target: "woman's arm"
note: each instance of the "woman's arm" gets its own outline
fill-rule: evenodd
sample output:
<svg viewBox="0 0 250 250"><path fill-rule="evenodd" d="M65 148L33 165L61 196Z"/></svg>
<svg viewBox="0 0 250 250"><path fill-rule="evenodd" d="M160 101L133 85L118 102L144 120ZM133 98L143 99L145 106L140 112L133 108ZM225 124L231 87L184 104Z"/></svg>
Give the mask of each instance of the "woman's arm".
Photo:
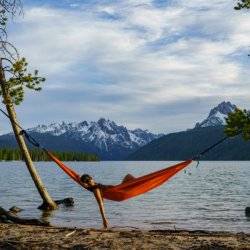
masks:
<svg viewBox="0 0 250 250"><path fill-rule="evenodd" d="M103 223L104 228L107 228L108 226L108 222L105 215L105 210L103 200L103 196L102 198L101 192L99 188L95 188L93 192L94 194L99 207L100 212L102 217Z"/></svg>

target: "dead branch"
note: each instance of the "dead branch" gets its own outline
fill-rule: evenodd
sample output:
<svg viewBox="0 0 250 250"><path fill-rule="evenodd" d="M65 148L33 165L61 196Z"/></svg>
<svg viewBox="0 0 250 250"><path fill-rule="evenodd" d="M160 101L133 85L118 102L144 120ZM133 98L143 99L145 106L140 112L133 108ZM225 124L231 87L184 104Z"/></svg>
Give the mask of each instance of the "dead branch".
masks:
<svg viewBox="0 0 250 250"><path fill-rule="evenodd" d="M12 222L17 224L30 225L45 226L49 226L49 222L45 222L37 219L26 219L20 218L12 213L8 211L7 211L1 207L0 208L0 220L2 216L3 221L4 219Z"/></svg>

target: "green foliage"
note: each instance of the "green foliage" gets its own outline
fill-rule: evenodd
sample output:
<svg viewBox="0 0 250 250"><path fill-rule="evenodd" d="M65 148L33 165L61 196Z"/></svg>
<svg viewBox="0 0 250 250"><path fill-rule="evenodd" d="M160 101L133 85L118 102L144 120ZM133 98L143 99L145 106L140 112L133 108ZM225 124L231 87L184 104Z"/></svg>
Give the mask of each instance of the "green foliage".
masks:
<svg viewBox="0 0 250 250"><path fill-rule="evenodd" d="M40 84L45 81L45 78L38 76L38 72L36 69L33 74L29 73L28 72L27 68L28 64L25 58L21 58L21 59L15 61L12 65L8 72L10 76L8 80L6 80L5 87L6 92L11 99L11 103L18 105L23 101L24 97L24 89L25 87L32 90L38 91L42 90ZM1 95L3 93L1 92L0 92Z"/></svg>
<svg viewBox="0 0 250 250"><path fill-rule="evenodd" d="M99 159L96 155L88 153L78 152L53 152L53 154L61 160L64 161L99 161ZM1 150L0 148L0 160L10 161L17 160L22 160L22 155L19 149L2 148ZM51 161L50 159L44 151L37 149L34 149L30 150L31 157L33 161Z"/></svg>
<svg viewBox="0 0 250 250"><path fill-rule="evenodd" d="M250 115L249 111L245 110L237 109L233 112L231 114L230 112L227 119L226 117L226 123L225 132L228 136L232 137L234 136L242 133L243 138L246 140L250 140Z"/></svg>
<svg viewBox="0 0 250 250"><path fill-rule="evenodd" d="M0 9L0 27L5 28L7 23L8 17L7 19L6 12L4 9Z"/></svg>
<svg viewBox="0 0 250 250"><path fill-rule="evenodd" d="M246 9L250 9L250 0L240 0L239 2L238 0L237 6L234 7L235 10L240 10L245 8Z"/></svg>
<svg viewBox="0 0 250 250"><path fill-rule="evenodd" d="M39 76L37 69L32 73L28 72L27 68L28 64L25 58L20 58L17 50L13 44L8 41L7 30L8 19L14 16L21 13L22 5L21 0L4 0L0 2L0 39L1 61L1 68L3 75L1 80L2 84L4 82L3 86L4 90L0 91L0 95L4 95L3 99L6 103L19 105L23 101L25 88L37 91L42 90L40 85L45 79Z"/></svg>

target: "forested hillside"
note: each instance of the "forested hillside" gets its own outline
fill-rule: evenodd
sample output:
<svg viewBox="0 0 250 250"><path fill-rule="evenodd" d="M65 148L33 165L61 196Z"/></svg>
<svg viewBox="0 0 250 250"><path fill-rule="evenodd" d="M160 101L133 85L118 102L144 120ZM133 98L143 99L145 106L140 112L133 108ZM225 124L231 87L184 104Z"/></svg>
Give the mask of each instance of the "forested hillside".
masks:
<svg viewBox="0 0 250 250"><path fill-rule="evenodd" d="M225 136L223 131L225 127L221 126L214 127L196 128L194 129L176 133L172 133L155 140L143 147L138 150L134 153L129 156L127 160L182 160L189 159L193 157ZM250 142L243 141L239 136L237 137L228 139L224 142L212 150L207 153L202 159L205 160L250 160Z"/></svg>
<svg viewBox="0 0 250 250"><path fill-rule="evenodd" d="M53 152L53 154L63 161L97 161L99 160L97 156L93 154L78 152ZM9 161L18 160L22 160L23 158L21 153L19 149L13 148L0 148L0 160ZM50 160L45 152L41 150L35 149L31 149L30 152L33 161L50 161Z"/></svg>

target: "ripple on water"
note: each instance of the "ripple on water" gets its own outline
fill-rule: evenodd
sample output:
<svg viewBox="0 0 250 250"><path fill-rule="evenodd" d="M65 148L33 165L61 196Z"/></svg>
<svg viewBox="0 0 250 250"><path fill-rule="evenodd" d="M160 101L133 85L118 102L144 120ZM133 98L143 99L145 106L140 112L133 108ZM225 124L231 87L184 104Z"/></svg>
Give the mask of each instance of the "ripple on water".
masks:
<svg viewBox="0 0 250 250"><path fill-rule="evenodd" d="M195 164L185 173L181 172L164 185L146 194L124 202L114 202L106 201L105 206L111 225L119 227L154 229L189 229L239 231L250 232L250 219L245 217L245 207L250 205L250 173L249 162L201 162L199 167L195 169ZM20 215L27 217L40 217L50 221L55 225L77 227L100 227L101 221L97 205L91 193L85 191L73 182L57 167L50 167L54 164L41 162L37 165L42 178L54 199L61 199L67 197L75 197L75 206L71 208L61 208L51 213L43 213L36 208L41 202L40 198L23 163L19 162L0 162L1 173L0 178L0 194L0 203L3 207L8 208L14 205L24 208ZM125 174L130 173L136 176L142 175L172 164L174 162L100 162L96 163L80 162L67 163L80 173L87 173L94 176L98 182L109 184L117 184Z"/></svg>

